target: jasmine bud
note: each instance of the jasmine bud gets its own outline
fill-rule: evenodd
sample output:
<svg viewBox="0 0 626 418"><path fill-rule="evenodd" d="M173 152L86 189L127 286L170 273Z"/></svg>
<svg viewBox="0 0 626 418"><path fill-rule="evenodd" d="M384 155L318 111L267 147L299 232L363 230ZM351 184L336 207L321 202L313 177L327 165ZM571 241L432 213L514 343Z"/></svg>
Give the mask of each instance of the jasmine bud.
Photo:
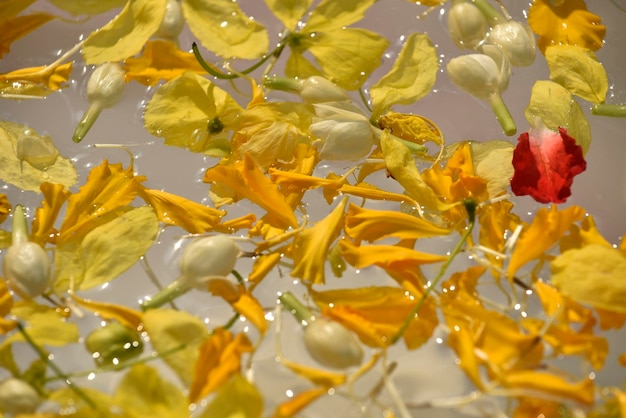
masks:
<svg viewBox="0 0 626 418"><path fill-rule="evenodd" d="M533 64L536 54L536 50L534 34L529 26L516 21L507 21L494 26L489 33L489 42L499 46L504 50L513 66L527 66Z"/></svg>
<svg viewBox="0 0 626 418"><path fill-rule="evenodd" d="M23 380L15 378L10 378L0 382L0 412L11 415L26 414L34 413L40 403L40 399L38 394L33 387Z"/></svg>
<svg viewBox="0 0 626 418"><path fill-rule="evenodd" d="M325 318L317 318L306 326L304 333L304 340L305 346L309 354L319 363L328 367L340 369L358 365L362 362L363 356L363 351L354 333L346 328L341 323Z"/></svg>
<svg viewBox="0 0 626 418"><path fill-rule="evenodd" d="M448 13L448 31L450 36L456 45L460 48L474 49L480 45L485 39L489 28L488 21L478 7L473 4L462 1L455 1Z"/></svg>

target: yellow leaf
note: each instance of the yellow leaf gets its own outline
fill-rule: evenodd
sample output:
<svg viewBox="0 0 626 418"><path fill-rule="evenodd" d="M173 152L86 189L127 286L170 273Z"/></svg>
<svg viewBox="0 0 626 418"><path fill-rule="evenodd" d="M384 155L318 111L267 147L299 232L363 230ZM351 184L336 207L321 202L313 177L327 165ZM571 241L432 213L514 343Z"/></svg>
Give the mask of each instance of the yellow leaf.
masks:
<svg viewBox="0 0 626 418"><path fill-rule="evenodd" d="M274 14L289 31L295 30L297 24L308 10L313 2L313 0L265 0L265 2L270 9Z"/></svg>
<svg viewBox="0 0 626 418"><path fill-rule="evenodd" d="M47 13L32 13L27 15L19 16L5 20L0 18L0 58L10 51L10 47L11 43L29 33L53 19L54 19L54 16ZM4 9L5 4L1 5Z"/></svg>
<svg viewBox="0 0 626 418"><path fill-rule="evenodd" d="M90 1L86 2L85 0L49 0L52 4L58 8L66 11L76 16L85 15L94 15L103 13L114 8L124 6L128 0L106 0Z"/></svg>
<svg viewBox="0 0 626 418"><path fill-rule="evenodd" d="M508 280L512 280L519 268L525 264L540 257L560 239L574 222L581 220L585 213L584 209L577 206L573 206L559 211L556 205L553 205L549 211L547 208L540 208L537 212L531 224L523 232L516 244L507 269Z"/></svg>
<svg viewBox="0 0 626 418"><path fill-rule="evenodd" d="M538 47L544 54L547 47L551 45L573 45L592 50L597 50L602 47L606 29L601 23L600 17L588 11L585 2L581 0L569 0L561 2L557 5L549 0L534 0L528 12L528 22L533 31L539 36Z"/></svg>
<svg viewBox="0 0 626 418"><path fill-rule="evenodd" d="M237 334L234 338L231 332L218 327L211 335L199 348L199 354L193 375L193 380L189 390L188 398L190 402L196 402L216 390L230 378L234 375L239 374L241 370L241 356L245 353L251 352L253 348L251 343L245 334Z"/></svg>
<svg viewBox="0 0 626 418"><path fill-rule="evenodd" d="M590 405L594 403L595 391L593 380L588 378L576 383L572 383L567 381L561 377L548 373L537 371L520 371L508 374L504 377L503 386L518 389L534 390L564 398L569 399L585 404Z"/></svg>
<svg viewBox="0 0 626 418"><path fill-rule="evenodd" d="M256 387L242 376L237 374L219 388L215 397L211 401L207 407L199 416L199 418L213 418L217 417L224 418L261 418L263 411L263 399L262 395Z"/></svg>
<svg viewBox="0 0 626 418"><path fill-rule="evenodd" d="M604 103L608 89L608 82L607 75L602 64L597 59L594 53L590 50L576 46L568 45L555 45L547 48L545 52L545 56L550 70L550 79L564 87L573 94L593 103Z"/></svg>
<svg viewBox="0 0 626 418"><path fill-rule="evenodd" d="M305 282L315 284L323 284L325 281L325 271L327 255L330 247L343 228L344 214L345 208L348 200L345 196L331 212L323 219L317 222L313 227L307 228L294 239L292 254L294 265L290 275L301 279Z"/></svg>
<svg viewBox="0 0 626 418"><path fill-rule="evenodd" d="M109 215L117 216L119 211L134 200L141 186L140 182L146 178L134 175L132 165L124 170L121 164L108 165L108 160L104 160L101 165L93 168L90 172L86 182L80 189L78 193L72 194L69 198L65 217L60 229L60 234L57 239L57 245L70 241L80 241L89 231L107 221L112 220L105 217Z"/></svg>
<svg viewBox="0 0 626 418"><path fill-rule="evenodd" d="M203 181L217 183L225 185L232 189L240 196L248 199L266 210L271 216L273 223L278 227L292 227L296 228L298 225L295 215L276 185L266 178L251 158L246 154L244 161L237 162L232 165L218 165L206 171Z"/></svg>
<svg viewBox="0 0 626 418"><path fill-rule="evenodd" d="M239 115L243 110L229 94L215 85L207 79L191 72L185 72L180 76L160 86L148 103L144 115L144 123L147 130L153 135L165 138L165 144L186 148L194 152L200 152L211 155L215 147L228 138L227 131L233 129ZM209 129L209 125L215 125L218 129Z"/></svg>
<svg viewBox="0 0 626 418"><path fill-rule="evenodd" d="M202 345L209 337L209 333L201 319L184 311L160 308L146 311L143 316L145 329L150 337L151 343L156 351L160 353L177 350L169 353L163 359L175 372L187 389L192 381L196 363L199 357L199 350Z"/></svg>
<svg viewBox="0 0 626 418"><path fill-rule="evenodd" d="M439 65L439 57L427 34L412 33L407 38L398 56L395 60L392 69L375 84L370 89L373 107L371 120L375 120L396 104L402 104L406 105L415 103L429 93L435 83Z"/></svg>
<svg viewBox="0 0 626 418"><path fill-rule="evenodd" d="M447 235L451 230L438 227L427 221L405 213L394 211L384 211L361 208L351 203L345 223L345 229L347 234L357 241L365 240L370 242L389 237L393 237L403 239L415 239L443 235Z"/></svg>
<svg viewBox="0 0 626 418"><path fill-rule="evenodd" d="M206 73L193 54L188 52L182 51L171 41L159 40L151 40L146 42L145 46L142 53L139 57L130 57L125 60L124 65L126 81L135 80L142 84L149 86L154 86L158 84L160 80L164 80L168 81L174 79L187 71L202 74Z"/></svg>
<svg viewBox="0 0 626 418"><path fill-rule="evenodd" d="M22 189L39 192L42 183L47 182L59 184L69 187L76 183L78 175L70 159L58 155L58 151L48 137L41 136L32 129L20 124L11 122L0 122L0 178L6 182L14 185ZM17 152L18 144L22 141L45 141L52 146L52 150L45 150L48 154L47 162L42 165L19 160Z"/></svg>
<svg viewBox="0 0 626 418"><path fill-rule="evenodd" d="M619 250L602 245L591 244L582 248L565 251L551 262L552 282L563 294L579 302L603 309L620 313L626 313L626 264L626 257Z"/></svg>
<svg viewBox="0 0 626 418"><path fill-rule="evenodd" d="M189 415L186 398L177 386L163 379L157 369L141 364L132 367L124 376L117 386L114 396L115 403L127 411L135 415L147 417L162 418L181 417Z"/></svg>
<svg viewBox="0 0 626 418"><path fill-rule="evenodd" d="M322 396L327 394L328 390L325 386L317 388L309 389L299 393L294 397L287 401L280 404L274 413L273 418L292 418L299 412L313 402Z"/></svg>
<svg viewBox="0 0 626 418"><path fill-rule="evenodd" d="M436 196L434 191L426 184L417 168L413 157L407 147L399 141L392 139L387 131L383 131L381 139L381 147L383 151L386 165L393 178L399 182L405 189L406 193L426 208L432 210L441 211L449 209L451 205L443 202Z"/></svg>
<svg viewBox="0 0 626 418"><path fill-rule="evenodd" d="M82 49L83 58L86 64L93 65L102 64L106 62L119 62L140 52L146 42L158 29L165 13L166 5L166 0L133 0L127 2L123 10L114 18L98 30L91 33L86 39Z"/></svg>
<svg viewBox="0 0 626 418"><path fill-rule="evenodd" d="M71 299L84 308L89 310L106 320L114 320L131 329L137 329L143 321L143 316L142 312L124 306L111 303L95 301L90 299L85 299L78 296L73 292L69 292Z"/></svg>
<svg viewBox="0 0 626 418"><path fill-rule="evenodd" d="M525 111L525 116L531 126L534 126L536 118L540 118L546 127L557 132L559 127L566 128L569 135L575 139L577 144L581 146L585 155L588 150L591 142L591 133L589 124L585 115L580 106L568 90L555 82L544 80L537 80L532 89L530 102Z"/></svg>
<svg viewBox="0 0 626 418"><path fill-rule="evenodd" d="M348 378L345 374L326 371L306 366L285 359L281 359L281 364L288 368L299 376L304 378L319 386L323 386L328 388L338 386L344 384Z"/></svg>
<svg viewBox="0 0 626 418"><path fill-rule="evenodd" d="M307 39L302 41L303 45L314 57L327 78L339 86L348 90L355 90L361 87L367 78L380 64L381 58L389 44L387 39L376 33L365 29L355 28L340 28L330 31L317 33L315 38ZM311 26L306 30L314 30Z"/></svg>
<svg viewBox="0 0 626 418"><path fill-rule="evenodd" d="M152 208L148 207L131 208L108 222L99 225L87 233L81 241L59 244L55 256L55 266L53 287L57 293L65 292L74 285L77 290L86 290L115 279L139 260L152 245L158 230L158 220Z"/></svg>
<svg viewBox="0 0 626 418"><path fill-rule="evenodd" d="M230 281L226 279L213 279L208 282L208 289L213 295L222 297L227 302L234 308L236 312L243 316L255 325L262 335L267 331L267 322L265 318L265 312L263 308L257 300L241 286L236 286Z"/></svg>
<svg viewBox="0 0 626 418"><path fill-rule="evenodd" d="M159 221L171 225L176 225L181 227L192 234L199 234L213 229L220 221L226 212L208 207L174 194L154 189L141 188L138 193L146 203L153 207L157 214Z"/></svg>
<svg viewBox="0 0 626 418"><path fill-rule="evenodd" d="M249 18L240 8L237 2L233 2L229 0L183 0L181 4L184 16L190 29L204 47L224 58L232 58L255 59L267 52L269 44L268 32L257 20Z"/></svg>

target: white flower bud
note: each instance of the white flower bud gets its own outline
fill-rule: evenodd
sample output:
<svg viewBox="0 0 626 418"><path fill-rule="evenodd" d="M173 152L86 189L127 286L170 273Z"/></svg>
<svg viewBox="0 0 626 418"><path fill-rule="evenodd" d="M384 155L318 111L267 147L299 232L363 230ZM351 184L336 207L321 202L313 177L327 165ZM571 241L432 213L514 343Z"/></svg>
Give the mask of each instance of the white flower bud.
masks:
<svg viewBox="0 0 626 418"><path fill-rule="evenodd" d="M319 76L312 76L300 81L301 85L299 94L307 103L320 103L337 101L348 100L350 99L345 90L323 77Z"/></svg>
<svg viewBox="0 0 626 418"><path fill-rule="evenodd" d="M88 80L86 94L89 101L89 106L78 125L73 136L74 142L80 142L88 132L103 109L112 107L119 102L123 95L125 84L125 73L123 67L118 63L105 63L96 68Z"/></svg>
<svg viewBox="0 0 626 418"><path fill-rule="evenodd" d="M226 235L216 235L196 240L186 247L180 260L180 267L182 275L181 279L190 284L190 287L203 288L206 280L211 278L228 276L233 269L241 252L239 246L235 243L233 239Z"/></svg>
<svg viewBox="0 0 626 418"><path fill-rule="evenodd" d="M363 356L363 351L354 333L338 322L323 318L317 318L305 327L304 334L304 340L305 346L310 355L318 362L323 365L328 367L341 369L358 365L362 362Z"/></svg>
<svg viewBox="0 0 626 418"><path fill-rule="evenodd" d="M489 56L482 54L470 54L452 58L447 65L447 72L451 80L456 86L477 98L486 98L495 93L501 92L500 87L503 83L500 71L496 62Z"/></svg>
<svg viewBox="0 0 626 418"><path fill-rule="evenodd" d="M356 160L364 157L369 154L374 143L374 131L367 117L352 102L339 101L335 102L321 103L314 105L317 117L313 117L313 122L310 127L310 132L320 140L320 158L327 160Z"/></svg>
<svg viewBox="0 0 626 418"><path fill-rule="evenodd" d="M166 6L166 10L162 21L158 29L155 33L154 36L158 38L162 38L174 41L177 40L184 26L184 19L181 6L179 0L168 0Z"/></svg>
<svg viewBox="0 0 626 418"><path fill-rule="evenodd" d="M3 261L3 270L5 278L13 290L24 299L31 299L40 295L47 289L50 281L50 260L47 253L39 244L32 242L26 242L17 245L13 245L8 249Z"/></svg>
<svg viewBox="0 0 626 418"><path fill-rule="evenodd" d="M448 31L451 38L459 48L474 49L482 43L486 37L489 27L487 20L478 7L473 4L465 2L455 2L448 12Z"/></svg>
<svg viewBox="0 0 626 418"><path fill-rule="evenodd" d="M494 26L489 33L489 42L499 46L503 49L508 56L512 66L526 66L531 65L534 61L536 52L535 39L532 30L528 25L515 21L507 21Z"/></svg>
<svg viewBox="0 0 626 418"><path fill-rule="evenodd" d="M492 58L496 63L500 71L500 81L498 85L499 91L501 92L505 91L508 87L511 72L511 68L510 61L507 55L501 47L494 45L487 44L483 44L480 48L480 52Z"/></svg>
<svg viewBox="0 0 626 418"><path fill-rule="evenodd" d="M22 380L14 378L10 378L0 382L0 412L13 415L34 413L40 403L40 399L38 394L32 386Z"/></svg>

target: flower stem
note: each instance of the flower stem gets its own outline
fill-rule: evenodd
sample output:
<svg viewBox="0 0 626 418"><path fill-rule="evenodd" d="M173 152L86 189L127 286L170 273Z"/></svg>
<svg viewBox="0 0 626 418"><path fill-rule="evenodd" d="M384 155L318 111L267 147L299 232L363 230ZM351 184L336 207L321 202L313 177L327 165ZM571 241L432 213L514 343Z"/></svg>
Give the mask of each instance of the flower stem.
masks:
<svg viewBox="0 0 626 418"><path fill-rule="evenodd" d="M474 5L478 7L482 14L486 17L488 21L490 26L494 26L498 24L506 21L505 17L496 9L489 3L485 0L470 0Z"/></svg>
<svg viewBox="0 0 626 418"><path fill-rule="evenodd" d="M488 96L487 100L494 113L504 132L507 136L511 136L515 134L517 130L515 123L507 107L499 93L494 93Z"/></svg>
<svg viewBox="0 0 626 418"><path fill-rule="evenodd" d="M305 306L290 292L284 292L279 297L279 301L290 310L291 313L295 316L297 320L304 324L308 324L314 320L316 316L312 312L310 309Z"/></svg>
<svg viewBox="0 0 626 418"><path fill-rule="evenodd" d="M51 360L46 352L34 341L20 322L18 322L17 325L19 331L26 341L38 355L42 361L43 361L53 370L60 380L64 380L68 387L73 391L93 409L96 411L97 407L93 400L79 387L74 384L70 377L66 374Z"/></svg>
<svg viewBox="0 0 626 418"><path fill-rule="evenodd" d="M18 245L29 241L28 232L28 228L24 210L24 207L21 205L17 205L14 210L13 218L12 241L12 245Z"/></svg>
<svg viewBox="0 0 626 418"><path fill-rule="evenodd" d="M413 320L428 296L438 284L453 260L463 247L465 243L472 233L474 227L475 221L476 202L471 199L466 199L463 203L466 209L468 215L469 221L465 231L445 262L440 269L434 279L430 281L420 299L407 317L402 325L392 340L392 344L395 344L402 336Z"/></svg>
<svg viewBox="0 0 626 418"><path fill-rule="evenodd" d="M103 107L99 102L95 102L90 105L77 126L72 138L75 143L79 143L84 138L91 128L97 119L103 109Z"/></svg>
<svg viewBox="0 0 626 418"><path fill-rule="evenodd" d="M301 81L296 79L287 77L282 77L272 76L270 77L266 77L263 81L263 86L270 89L284 91L294 93L299 93L301 90Z"/></svg>
<svg viewBox="0 0 626 418"><path fill-rule="evenodd" d="M601 116L618 117L626 117L626 104L597 104L591 107L592 114Z"/></svg>
<svg viewBox="0 0 626 418"><path fill-rule="evenodd" d="M157 308L169 302L170 302L189 291L190 289L189 287L181 285L180 281L177 279L150 299L141 304L141 308L144 312L148 310Z"/></svg>
<svg viewBox="0 0 626 418"><path fill-rule="evenodd" d="M425 153L429 150L425 146L406 140L394 135L389 131L389 136L393 139L398 141L405 145L414 155L422 153ZM379 128L370 119L370 123L375 131L378 138L382 135L383 130Z"/></svg>

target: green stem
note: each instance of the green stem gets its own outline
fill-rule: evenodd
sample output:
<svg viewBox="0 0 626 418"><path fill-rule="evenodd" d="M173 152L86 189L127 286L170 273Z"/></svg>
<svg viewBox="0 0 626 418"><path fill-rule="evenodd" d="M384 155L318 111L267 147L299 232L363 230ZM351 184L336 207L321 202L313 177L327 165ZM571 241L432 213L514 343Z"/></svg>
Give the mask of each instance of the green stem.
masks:
<svg viewBox="0 0 626 418"><path fill-rule="evenodd" d="M70 375L72 378L88 376L92 374L96 374L119 371L139 364L143 364L155 360L163 358L169 355L186 348L186 344L181 344L181 345L157 354L129 360L118 364L89 370L85 370L73 373ZM65 377L57 376L58 377L46 379L46 382L54 381L61 379L65 379Z"/></svg>
<svg viewBox="0 0 626 418"><path fill-rule="evenodd" d="M229 320L226 324L221 327L222 328L225 330L227 330L231 328L236 322L239 319L240 315L239 313L235 313Z"/></svg>
<svg viewBox="0 0 626 418"><path fill-rule="evenodd" d="M263 86L270 89L275 90L284 91L298 94L301 90L301 81L296 79L287 77L282 77L272 76L270 77L266 77L263 81Z"/></svg>
<svg viewBox="0 0 626 418"><path fill-rule="evenodd" d="M36 343L26 331L23 325L18 321L17 326L19 331L27 342L44 362L53 370L60 380L64 380L68 387L73 391L93 409L96 411L97 407L93 400L79 387L74 384L70 377L66 374L50 359L48 354Z"/></svg>
<svg viewBox="0 0 626 418"><path fill-rule="evenodd" d="M473 199L466 199L463 203L468 214L469 221L465 231L445 262L442 266L434 279L430 281L420 299L407 317L402 325L392 340L392 343L394 344L402 337L404 333L416 316L426 299L437 285L456 256L462 249L465 243L472 233L475 222L475 212L477 204Z"/></svg>
<svg viewBox="0 0 626 418"><path fill-rule="evenodd" d="M591 107L592 114L601 116L618 117L626 117L626 104L597 104Z"/></svg>
<svg viewBox="0 0 626 418"><path fill-rule="evenodd" d="M517 130L515 123L507 107L499 93L494 93L488 96L487 100L494 113L504 132L507 136L511 136L515 134Z"/></svg>
<svg viewBox="0 0 626 418"><path fill-rule="evenodd" d="M505 17L496 9L489 3L485 0L470 0L476 6L487 19L491 27L492 27L498 24L506 21Z"/></svg>
<svg viewBox="0 0 626 418"><path fill-rule="evenodd" d="M307 324L313 321L316 317L311 310L304 305L290 292L286 292L279 295L279 300L283 305L289 309L291 313L295 316L297 320L304 324Z"/></svg>
<svg viewBox="0 0 626 418"><path fill-rule="evenodd" d="M91 128L97 119L99 115L103 109L103 106L99 102L95 102L90 104L87 110L83 116L81 120L77 126L72 138L75 143L79 143L84 138Z"/></svg>
<svg viewBox="0 0 626 418"><path fill-rule="evenodd" d="M414 155L422 153L425 153L429 150L425 146L411 142L389 133L390 137L391 138L404 144ZM381 136L383 131L370 121L370 123L373 127L379 137Z"/></svg>
<svg viewBox="0 0 626 418"><path fill-rule="evenodd" d="M243 276L237 271L232 269L231 274L233 274L237 280L239 284L244 285L245 282Z"/></svg>
<svg viewBox="0 0 626 418"><path fill-rule="evenodd" d="M359 95L364 105L370 113L373 111L373 110L369 104L367 98L363 89L361 88L358 89Z"/></svg>
<svg viewBox="0 0 626 418"><path fill-rule="evenodd" d="M145 301L141 304L141 308L144 312L148 310L157 308L163 305L172 301L182 295L188 292L191 288L181 285L180 279L176 279L175 281L162 290L149 300Z"/></svg>
<svg viewBox="0 0 626 418"><path fill-rule="evenodd" d="M12 245L17 245L28 242L29 238L28 227L25 214L24 207L21 205L17 205L14 210L13 217L12 241Z"/></svg>
<svg viewBox="0 0 626 418"><path fill-rule="evenodd" d="M206 71L211 75L219 79L230 80L239 78L241 74L249 74L257 69L271 58L275 56L279 56L286 45L287 36L280 41L275 49L268 54L264 55L261 59L251 66L243 70L227 74L221 71L213 65L206 62L202 56L196 43L192 42L192 50L194 55L198 62L203 68Z"/></svg>

